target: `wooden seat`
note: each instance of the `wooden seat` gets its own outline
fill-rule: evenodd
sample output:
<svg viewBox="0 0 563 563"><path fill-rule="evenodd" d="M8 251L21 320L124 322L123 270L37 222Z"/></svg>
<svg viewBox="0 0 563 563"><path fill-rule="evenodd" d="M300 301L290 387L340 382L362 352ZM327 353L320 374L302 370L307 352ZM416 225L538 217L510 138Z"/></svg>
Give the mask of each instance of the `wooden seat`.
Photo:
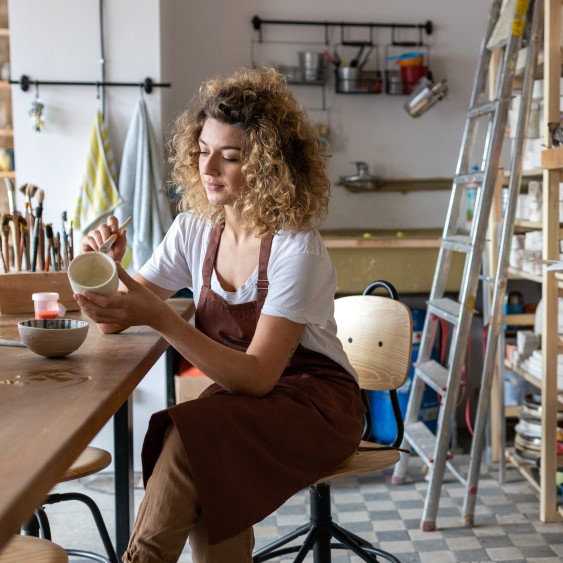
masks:
<svg viewBox="0 0 563 563"><path fill-rule="evenodd" d="M80 455L66 472L60 480L62 482L79 479L98 472L110 465L112 459L111 454L107 451L96 447L88 446Z"/></svg>
<svg viewBox="0 0 563 563"><path fill-rule="evenodd" d="M50 541L29 536L15 535L9 542L0 552L0 563L64 563L68 562L68 556L65 550L56 544Z"/></svg>
<svg viewBox="0 0 563 563"><path fill-rule="evenodd" d="M66 554L97 561L105 561L111 563L117 563L118 559L100 511L93 499L83 493L68 492L64 493L52 493L47 496L42 506L36 509L35 517L25 529L29 534L38 535L50 541L51 537L50 525L45 510L45 506L67 501L77 501L86 505L91 513L100 537L106 552L103 556L95 553L79 549L66 549ZM66 482L89 476L106 468L111 462L112 458L110 453L105 450L88 445L58 482Z"/></svg>
<svg viewBox="0 0 563 563"><path fill-rule="evenodd" d="M332 518L329 482L342 478L354 476L390 467L399 461L400 453L396 448L401 442L403 434L403 423L395 390L404 384L410 370L412 345L412 318L409 308L399 301L397 292L389 282L378 281L370 284L362 296L349 296L335 300L335 316L338 327L338 335L351 363L357 372L367 412L365 417L363 438L356 452L338 468L318 481L310 487L310 501L311 509L309 522L285 536L254 552L252 560L256 563L297 552L297 561L302 561L312 548L315 563L323 563L331 560L330 549L349 549L366 561L376 561L378 557L397 563L398 559L335 523ZM371 432L371 415L366 391L387 390L390 394L398 430L396 440L392 446L373 443ZM391 298L369 295L376 288L386 288ZM301 545L287 547L283 546L302 536L306 536ZM330 543L333 538L339 543Z"/></svg>

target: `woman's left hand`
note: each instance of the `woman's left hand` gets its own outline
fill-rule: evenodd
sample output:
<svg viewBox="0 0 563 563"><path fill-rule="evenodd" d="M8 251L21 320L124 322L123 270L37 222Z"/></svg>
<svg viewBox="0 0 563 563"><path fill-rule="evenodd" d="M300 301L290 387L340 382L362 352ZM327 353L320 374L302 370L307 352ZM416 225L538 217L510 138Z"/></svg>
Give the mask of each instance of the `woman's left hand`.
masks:
<svg viewBox="0 0 563 563"><path fill-rule="evenodd" d="M114 325L122 329L132 326L145 325L157 328L162 321L167 312L171 311L163 300L168 297L169 292L165 292L161 295L154 292L152 288L146 287L147 281L137 274L135 279L128 274L119 263L116 263L119 278L125 287L111 295L106 296L87 291L82 295L76 295L75 298L81 310L96 323L102 325ZM139 282L144 280L144 284Z"/></svg>

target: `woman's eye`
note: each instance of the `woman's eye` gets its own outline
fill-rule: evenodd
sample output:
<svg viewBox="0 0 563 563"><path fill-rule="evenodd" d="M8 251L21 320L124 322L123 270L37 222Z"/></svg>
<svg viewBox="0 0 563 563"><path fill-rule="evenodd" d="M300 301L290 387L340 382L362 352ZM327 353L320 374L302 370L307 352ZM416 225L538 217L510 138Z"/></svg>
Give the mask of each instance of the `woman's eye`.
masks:
<svg viewBox="0 0 563 563"><path fill-rule="evenodd" d="M222 158L227 162L231 162L229 163L236 162L239 160L236 158L232 158L225 156Z"/></svg>
<svg viewBox="0 0 563 563"><path fill-rule="evenodd" d="M200 150L199 153L200 158L202 156L207 156L210 154L206 151Z"/></svg>

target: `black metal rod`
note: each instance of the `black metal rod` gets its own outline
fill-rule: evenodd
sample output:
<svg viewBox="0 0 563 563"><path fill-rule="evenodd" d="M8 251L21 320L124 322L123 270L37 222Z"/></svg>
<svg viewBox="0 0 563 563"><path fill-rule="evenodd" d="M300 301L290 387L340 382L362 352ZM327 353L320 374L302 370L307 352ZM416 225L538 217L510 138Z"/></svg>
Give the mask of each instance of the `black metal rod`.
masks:
<svg viewBox="0 0 563 563"><path fill-rule="evenodd" d="M171 87L171 83L156 83L147 77L141 82L123 82L101 81L62 81L40 80L35 80L26 75L22 75L19 80L9 80L10 84L19 84L22 91L27 92L31 85L39 86L43 85L64 86L94 86L98 87L102 86L117 87L135 87L142 88L148 94L152 93L153 88L161 87L166 88Z"/></svg>
<svg viewBox="0 0 563 563"><path fill-rule="evenodd" d="M386 23L360 22L332 21L318 21L312 20L308 21L302 20L271 20L263 19L256 15L251 20L255 30L259 31L262 25L301 25L320 26L359 27L400 29L398 28L419 29L423 28L428 35L432 34L433 28L432 21L428 20L424 23L414 24Z"/></svg>

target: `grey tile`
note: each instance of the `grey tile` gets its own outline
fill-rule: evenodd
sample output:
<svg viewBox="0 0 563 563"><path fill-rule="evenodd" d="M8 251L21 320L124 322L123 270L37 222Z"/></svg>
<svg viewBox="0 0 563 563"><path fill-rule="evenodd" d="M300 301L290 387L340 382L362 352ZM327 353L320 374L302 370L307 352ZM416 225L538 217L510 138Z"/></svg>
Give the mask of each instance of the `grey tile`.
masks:
<svg viewBox="0 0 563 563"><path fill-rule="evenodd" d="M466 550L456 550L453 552L455 556L456 561L461 562L472 562L476 561L481 562L492 561L487 554L483 549L468 549Z"/></svg>

